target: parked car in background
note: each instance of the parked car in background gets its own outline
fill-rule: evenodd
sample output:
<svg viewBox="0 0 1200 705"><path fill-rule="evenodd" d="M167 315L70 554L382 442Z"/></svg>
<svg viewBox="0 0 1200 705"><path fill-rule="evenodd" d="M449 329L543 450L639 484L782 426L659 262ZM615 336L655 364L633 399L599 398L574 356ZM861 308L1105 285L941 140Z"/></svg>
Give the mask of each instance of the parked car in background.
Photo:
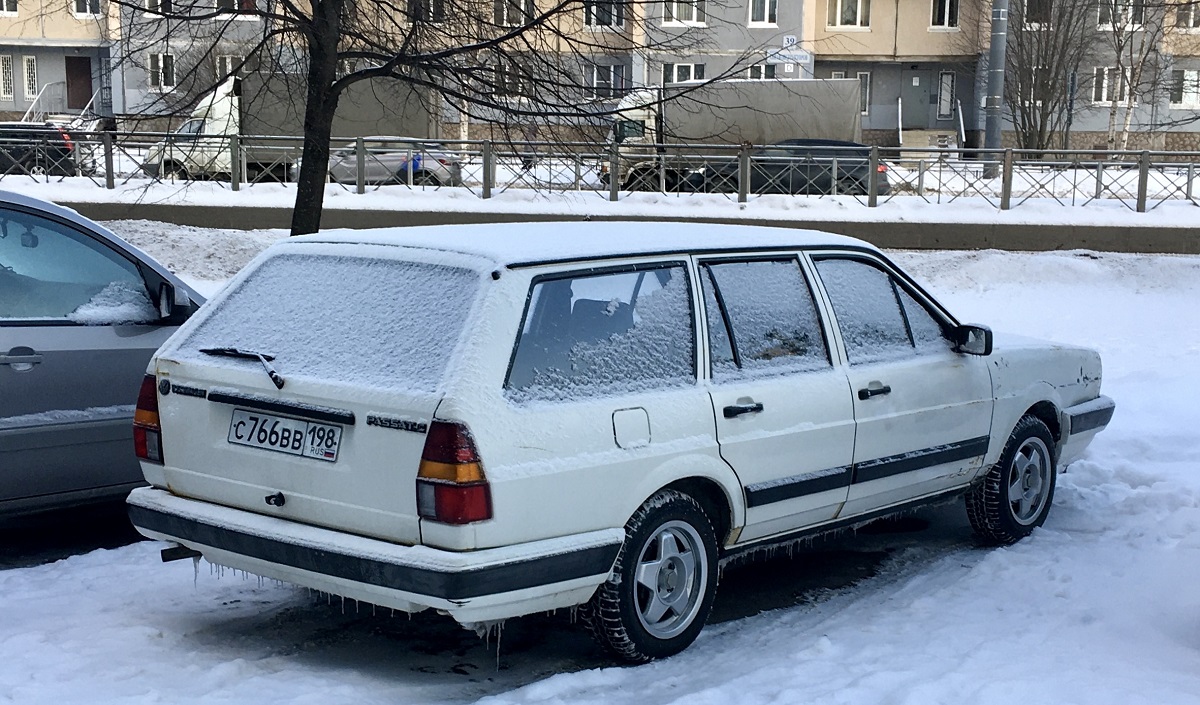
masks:
<svg viewBox="0 0 1200 705"><path fill-rule="evenodd" d="M1052 504L1057 469L1073 461L1110 419L1115 404L1101 393L1100 355L1089 349L996 336L983 326L963 324L878 250L860 240L814 231L696 224L697 223L527 223L347 231L287 239L264 252L166 343L148 367L139 398L134 435L149 486L129 495L131 521L145 536L177 543L163 558L203 555L215 563L408 612L434 608L470 627L529 613L577 606L598 642L622 660L643 661L676 653L695 640L712 606L721 559L961 496L975 531L992 544L1017 542L1044 522Z"/></svg>
<svg viewBox="0 0 1200 705"><path fill-rule="evenodd" d="M418 140L414 138L377 136L364 138L365 157L364 162L365 183L384 184L392 183L437 186L462 186L462 162L459 156L448 151L439 143ZM358 167L356 145L352 141L330 155L329 173L332 180L343 183L356 183Z"/></svg>
<svg viewBox="0 0 1200 705"><path fill-rule="evenodd" d="M132 424L139 383L152 353L203 302L203 298L159 264L105 228L63 207L21 195L0 191L0 517L122 496L143 480L132 450Z"/></svg>
<svg viewBox="0 0 1200 705"><path fill-rule="evenodd" d="M64 126L48 123L16 122L0 122L0 174L6 175L15 174L65 176L90 175L95 173L97 164L89 151L82 151Z"/></svg>
<svg viewBox="0 0 1200 705"><path fill-rule="evenodd" d="M868 193L870 164L870 147L854 142L819 139L794 139L782 141L754 151L750 156L749 175L749 194L794 194L817 195L839 194L864 195ZM711 162L690 176L683 190L729 193L738 191L738 160L730 158ZM891 192L886 166L880 162L877 166L877 195L885 195Z"/></svg>

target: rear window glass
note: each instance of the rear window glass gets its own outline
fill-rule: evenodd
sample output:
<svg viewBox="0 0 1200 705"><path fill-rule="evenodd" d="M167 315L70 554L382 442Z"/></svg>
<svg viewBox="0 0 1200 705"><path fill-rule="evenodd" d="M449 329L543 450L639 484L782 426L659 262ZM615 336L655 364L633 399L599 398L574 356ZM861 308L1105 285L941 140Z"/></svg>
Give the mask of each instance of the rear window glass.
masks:
<svg viewBox="0 0 1200 705"><path fill-rule="evenodd" d="M535 282L521 335L517 345L508 382L509 393L517 400L558 400L588 396L628 393L694 383L694 335L688 279L683 267L663 267L645 270L595 274L585 273Z"/></svg>
<svg viewBox="0 0 1200 705"><path fill-rule="evenodd" d="M266 260L205 318L179 348L179 356L225 366L258 366L259 362L203 355L197 350L212 347L236 347L275 356L273 364L283 376L307 377L383 388L431 392L437 392L478 288L480 274L469 269L424 263L364 258L291 254Z"/></svg>

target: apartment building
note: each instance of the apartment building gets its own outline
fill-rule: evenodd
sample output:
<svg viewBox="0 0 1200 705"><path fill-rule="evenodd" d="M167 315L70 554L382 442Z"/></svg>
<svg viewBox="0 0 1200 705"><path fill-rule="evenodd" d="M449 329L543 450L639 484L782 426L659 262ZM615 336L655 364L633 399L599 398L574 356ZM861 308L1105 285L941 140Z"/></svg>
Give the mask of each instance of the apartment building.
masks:
<svg viewBox="0 0 1200 705"><path fill-rule="evenodd" d="M19 119L32 107L39 114L78 113L87 108L101 114L110 114L112 109L110 8L107 0L0 0L0 118Z"/></svg>

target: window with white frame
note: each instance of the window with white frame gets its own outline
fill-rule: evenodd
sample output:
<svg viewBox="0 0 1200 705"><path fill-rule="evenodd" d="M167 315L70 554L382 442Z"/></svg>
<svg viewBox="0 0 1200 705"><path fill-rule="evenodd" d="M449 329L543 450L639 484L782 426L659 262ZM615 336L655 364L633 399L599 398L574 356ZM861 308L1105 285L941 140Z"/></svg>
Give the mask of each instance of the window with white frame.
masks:
<svg viewBox="0 0 1200 705"><path fill-rule="evenodd" d="M1173 70L1171 75L1170 92L1170 105L1174 108L1200 108L1200 70L1185 70Z"/></svg>
<svg viewBox="0 0 1200 705"><path fill-rule="evenodd" d="M515 63L501 61L493 67L493 84L492 89L495 95L506 97L522 97L528 95L528 82L527 77Z"/></svg>
<svg viewBox="0 0 1200 705"><path fill-rule="evenodd" d="M173 8L172 4L173 0L146 0L146 9L148 13L155 14L167 14L171 13Z"/></svg>
<svg viewBox="0 0 1200 705"><path fill-rule="evenodd" d="M446 17L446 8L444 0L409 0L408 8L410 16L416 21L431 23L440 23L445 21Z"/></svg>
<svg viewBox="0 0 1200 705"><path fill-rule="evenodd" d="M1100 0L1099 5L1098 26L1102 28L1123 27L1129 28L1142 26L1145 19L1146 6L1143 0Z"/></svg>
<svg viewBox="0 0 1200 705"><path fill-rule="evenodd" d="M1176 11L1175 21L1177 29L1186 30L1200 30L1200 8L1196 2L1191 1L1179 6Z"/></svg>
<svg viewBox="0 0 1200 705"><path fill-rule="evenodd" d="M696 80L703 80L705 77L705 64L701 63L664 63L662 69L662 83L665 84L682 82Z"/></svg>
<svg viewBox="0 0 1200 705"><path fill-rule="evenodd" d="M766 64L758 64L748 67L747 77L752 80L760 80L775 79L777 76L777 64L768 63Z"/></svg>
<svg viewBox="0 0 1200 705"><path fill-rule="evenodd" d="M624 27L625 15L625 7L624 0L590 0L584 3L584 23L590 27Z"/></svg>
<svg viewBox="0 0 1200 705"><path fill-rule="evenodd" d="M626 66L622 64L609 65L597 64L589 64L588 69L588 80L592 90L592 97L596 99L606 99L617 98L623 95L626 89Z"/></svg>
<svg viewBox="0 0 1200 705"><path fill-rule="evenodd" d="M76 17L92 17L99 16L100 12L100 0L74 0L73 5L73 11Z"/></svg>
<svg viewBox="0 0 1200 705"><path fill-rule="evenodd" d="M0 100L7 101L11 101L15 100L15 93L14 70L13 57L10 55L0 55Z"/></svg>
<svg viewBox="0 0 1200 705"><path fill-rule="evenodd" d="M256 0L216 0L216 9L221 12L232 13L251 13L257 11Z"/></svg>
<svg viewBox="0 0 1200 705"><path fill-rule="evenodd" d="M857 72L857 77L860 84L860 111L862 115L867 115L869 112L871 85L871 72Z"/></svg>
<svg viewBox="0 0 1200 705"><path fill-rule="evenodd" d="M704 25L705 21L705 0L667 0L664 4L664 24Z"/></svg>
<svg viewBox="0 0 1200 705"><path fill-rule="evenodd" d="M358 60L353 58L344 58L338 60L335 72L336 78L341 78L355 72L358 67Z"/></svg>
<svg viewBox="0 0 1200 705"><path fill-rule="evenodd" d="M1040 29L1048 27L1051 21L1051 0L1025 0L1020 8L1022 23L1027 27L1033 29Z"/></svg>
<svg viewBox="0 0 1200 705"><path fill-rule="evenodd" d="M502 26L523 26L531 21L535 13L535 5L534 0L494 0L494 9L495 24Z"/></svg>
<svg viewBox="0 0 1200 705"><path fill-rule="evenodd" d="M162 53L151 53L149 57L148 67L149 71L148 81L149 89L155 92L166 92L172 90L175 86L174 56L170 54Z"/></svg>
<svg viewBox="0 0 1200 705"><path fill-rule="evenodd" d="M937 119L943 120L952 118L954 109L956 74L952 71L943 71L939 73L939 79L937 97Z"/></svg>
<svg viewBox="0 0 1200 705"><path fill-rule="evenodd" d="M754 26L776 26L778 23L778 0L750 0L750 10L749 25Z"/></svg>
<svg viewBox="0 0 1200 705"><path fill-rule="evenodd" d="M959 25L959 0L932 0L932 6L931 27L938 28L957 28Z"/></svg>
<svg viewBox="0 0 1200 705"><path fill-rule="evenodd" d="M37 60L35 56L23 56L24 83L24 98L31 100L37 98L39 88L37 66Z"/></svg>
<svg viewBox="0 0 1200 705"><path fill-rule="evenodd" d="M870 0L828 0L827 25L831 27L870 27Z"/></svg>
<svg viewBox="0 0 1200 705"><path fill-rule="evenodd" d="M14 15L18 14L18 0L0 0L0 15Z"/></svg>
<svg viewBox="0 0 1200 705"><path fill-rule="evenodd" d="M1093 79L1092 100L1096 103L1108 103L1125 101L1128 96L1128 85L1127 74L1114 67L1094 67Z"/></svg>
<svg viewBox="0 0 1200 705"><path fill-rule="evenodd" d="M222 80L228 77L241 75L240 66L244 58L237 55L218 55L216 58L216 76L218 80Z"/></svg>

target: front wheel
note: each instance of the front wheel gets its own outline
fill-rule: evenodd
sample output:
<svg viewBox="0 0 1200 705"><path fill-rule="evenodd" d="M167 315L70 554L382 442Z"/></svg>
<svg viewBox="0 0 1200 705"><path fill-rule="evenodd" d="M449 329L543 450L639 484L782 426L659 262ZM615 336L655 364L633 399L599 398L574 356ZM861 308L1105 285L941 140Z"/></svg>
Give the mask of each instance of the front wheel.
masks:
<svg viewBox="0 0 1200 705"><path fill-rule="evenodd" d="M715 597L717 577L717 541L711 520L694 498L674 490L663 490L647 500L626 524L626 538L608 581L602 585L583 611L584 618L597 642L615 656L631 662L643 662L676 654L691 644L704 626Z"/></svg>
<svg viewBox="0 0 1200 705"><path fill-rule="evenodd" d="M1009 438L999 462L967 493L966 500L969 519L976 533L989 544L1006 545L1022 539L1044 523L1052 504L1056 479L1056 465L1053 452L1054 440L1046 424L1035 416L1025 416L1019 421Z"/></svg>

